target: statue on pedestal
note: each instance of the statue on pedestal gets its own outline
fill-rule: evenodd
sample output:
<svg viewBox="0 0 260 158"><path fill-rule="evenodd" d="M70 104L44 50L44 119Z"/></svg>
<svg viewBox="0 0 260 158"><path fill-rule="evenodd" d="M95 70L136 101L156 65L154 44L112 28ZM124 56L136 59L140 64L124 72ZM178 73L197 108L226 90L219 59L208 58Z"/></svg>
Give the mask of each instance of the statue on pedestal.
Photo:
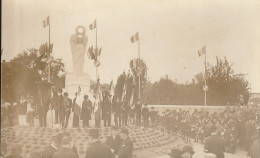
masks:
<svg viewBox="0 0 260 158"><path fill-rule="evenodd" d="M75 34L72 35L70 39L71 50L72 54L73 68L73 73L80 74L82 74L83 73L84 61L86 49L88 39L86 35L85 34L86 29L82 26L78 26L76 29L76 30Z"/></svg>

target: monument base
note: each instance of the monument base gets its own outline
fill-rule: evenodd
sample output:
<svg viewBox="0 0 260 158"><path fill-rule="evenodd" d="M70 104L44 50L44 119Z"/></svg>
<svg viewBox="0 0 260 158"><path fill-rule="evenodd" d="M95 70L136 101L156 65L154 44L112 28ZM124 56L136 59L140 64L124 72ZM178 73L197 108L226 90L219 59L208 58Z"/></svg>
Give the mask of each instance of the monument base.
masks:
<svg viewBox="0 0 260 158"><path fill-rule="evenodd" d="M65 88L66 92L68 92L70 97L73 99L75 97L75 93L78 92L78 88L80 87L81 89L81 93L89 94L90 92L90 75L86 73L78 74L72 73L70 73L66 75L65 82Z"/></svg>

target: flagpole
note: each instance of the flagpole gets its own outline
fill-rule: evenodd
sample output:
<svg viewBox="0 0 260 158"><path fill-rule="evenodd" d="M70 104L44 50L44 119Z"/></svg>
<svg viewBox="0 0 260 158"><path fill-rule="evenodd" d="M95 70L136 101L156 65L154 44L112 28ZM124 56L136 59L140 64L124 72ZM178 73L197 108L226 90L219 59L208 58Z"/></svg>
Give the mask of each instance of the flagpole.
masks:
<svg viewBox="0 0 260 158"><path fill-rule="evenodd" d="M204 62L205 66L204 81L205 89L204 91L205 95L204 96L204 105L207 106L207 92L206 85L207 87L206 76L206 71L207 73L206 64L206 54L208 53L205 53L205 64Z"/></svg>
<svg viewBox="0 0 260 158"><path fill-rule="evenodd" d="M139 64L141 63L140 54L140 39L138 34L138 52ZM139 99L141 99L141 84L140 86L141 82L140 79L141 81L140 76L139 74ZM141 65L138 66L140 67Z"/></svg>
<svg viewBox="0 0 260 158"><path fill-rule="evenodd" d="M49 23L49 49L48 58L50 58L50 52L51 54L50 50L51 52L50 47L50 21ZM52 81L50 79L50 62L48 65L48 82ZM49 18L49 17L48 16L48 18Z"/></svg>
<svg viewBox="0 0 260 158"><path fill-rule="evenodd" d="M96 21L96 50L94 51L99 51L97 49L97 19ZM98 81L99 76L98 78L98 67L96 67L96 78ZM95 53L96 53L97 52L95 52ZM98 57L97 56L97 58L98 58Z"/></svg>

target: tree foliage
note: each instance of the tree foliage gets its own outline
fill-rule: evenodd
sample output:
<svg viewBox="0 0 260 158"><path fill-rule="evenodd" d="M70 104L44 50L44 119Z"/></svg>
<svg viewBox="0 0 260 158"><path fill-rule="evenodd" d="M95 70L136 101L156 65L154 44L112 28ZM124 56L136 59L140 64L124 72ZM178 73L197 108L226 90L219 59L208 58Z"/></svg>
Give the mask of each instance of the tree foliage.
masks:
<svg viewBox="0 0 260 158"><path fill-rule="evenodd" d="M2 86L1 90L2 90L1 100L11 102L16 101L22 96L30 95L35 96L37 95L37 82L46 81L48 77L47 70L46 56L41 56L36 48L32 48L18 55L12 59L8 62L1 62L2 70ZM53 81L55 85L61 81L58 80L65 80L65 75L64 64L61 59L55 59L51 56L51 81Z"/></svg>
<svg viewBox="0 0 260 158"><path fill-rule="evenodd" d="M243 75L235 74L232 68L232 64L229 63L226 58L222 59L216 57L216 65L208 65L207 76L207 85L209 89L207 93L207 105L225 105L229 103L233 105L236 104L247 104L249 97L249 83L244 79ZM148 104L166 104L189 105L204 105L204 93L203 88L204 82L202 80L195 84L194 82L189 84L179 84L175 81L173 81L166 76L160 79L160 81L154 83L146 87L144 95L144 101Z"/></svg>

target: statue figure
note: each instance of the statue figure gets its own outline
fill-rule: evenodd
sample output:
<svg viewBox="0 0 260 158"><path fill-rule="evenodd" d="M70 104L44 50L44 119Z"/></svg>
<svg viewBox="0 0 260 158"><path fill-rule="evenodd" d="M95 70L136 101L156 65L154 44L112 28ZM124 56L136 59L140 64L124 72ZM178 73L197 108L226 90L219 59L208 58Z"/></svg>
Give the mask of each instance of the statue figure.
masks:
<svg viewBox="0 0 260 158"><path fill-rule="evenodd" d="M82 74L83 73L84 61L86 49L87 43L88 38L87 37L85 34L86 29L82 26L78 26L76 29L76 33L71 36L70 41L72 55L73 65L73 73L80 74ZM81 32L80 30L81 28Z"/></svg>

